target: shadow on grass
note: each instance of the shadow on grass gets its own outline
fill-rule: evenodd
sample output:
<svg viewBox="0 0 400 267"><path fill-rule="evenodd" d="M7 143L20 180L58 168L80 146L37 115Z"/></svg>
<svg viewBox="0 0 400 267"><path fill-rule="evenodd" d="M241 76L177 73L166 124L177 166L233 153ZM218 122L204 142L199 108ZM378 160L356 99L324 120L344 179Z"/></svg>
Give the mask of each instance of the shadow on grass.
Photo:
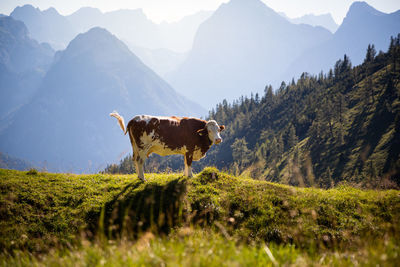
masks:
<svg viewBox="0 0 400 267"><path fill-rule="evenodd" d="M173 227L181 225L184 221L184 198L187 186L185 178L171 180L164 184L136 182L128 185L113 199L105 204L103 208L99 211L92 211L88 213L87 217L89 236L95 236L102 233L108 238L118 238L125 237L136 238L142 233L148 231L159 234L168 234Z"/></svg>

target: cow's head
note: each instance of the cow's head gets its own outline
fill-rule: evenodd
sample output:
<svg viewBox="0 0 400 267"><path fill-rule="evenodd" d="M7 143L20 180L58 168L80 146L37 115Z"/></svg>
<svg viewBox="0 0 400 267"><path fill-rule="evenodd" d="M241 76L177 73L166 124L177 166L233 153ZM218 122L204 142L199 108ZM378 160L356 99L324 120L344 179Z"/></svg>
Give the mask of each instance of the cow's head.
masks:
<svg viewBox="0 0 400 267"><path fill-rule="evenodd" d="M204 129L200 129L198 132L200 136L201 135L207 134L212 143L218 144L222 142L222 139L219 133L225 129L225 126L223 125L219 126L215 120L211 120L207 122Z"/></svg>

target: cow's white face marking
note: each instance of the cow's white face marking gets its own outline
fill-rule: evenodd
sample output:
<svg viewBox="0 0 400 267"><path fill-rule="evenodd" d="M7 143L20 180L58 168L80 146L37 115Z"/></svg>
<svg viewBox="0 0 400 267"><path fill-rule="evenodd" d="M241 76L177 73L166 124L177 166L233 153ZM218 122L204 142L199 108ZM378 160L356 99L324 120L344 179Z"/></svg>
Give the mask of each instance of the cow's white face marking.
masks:
<svg viewBox="0 0 400 267"><path fill-rule="evenodd" d="M206 126L208 133L209 138L213 143L217 144L222 142L222 139L220 135L220 128L216 121L215 120L211 120L207 122Z"/></svg>

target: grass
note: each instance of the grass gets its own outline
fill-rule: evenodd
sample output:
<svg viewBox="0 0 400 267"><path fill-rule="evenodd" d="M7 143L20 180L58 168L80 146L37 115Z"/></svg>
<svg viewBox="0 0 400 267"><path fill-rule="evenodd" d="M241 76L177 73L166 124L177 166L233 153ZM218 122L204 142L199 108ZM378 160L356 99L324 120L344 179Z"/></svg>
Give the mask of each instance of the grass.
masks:
<svg viewBox="0 0 400 267"><path fill-rule="evenodd" d="M5 266L278 266L310 266L397 266L399 258L400 248L392 241L365 246L356 250L338 251L325 250L318 253L301 250L294 245L269 243L267 244L249 245L231 239L227 240L222 234L206 230L194 230L190 228L181 228L177 231L172 233L167 237L157 237L150 233L143 234L137 241L133 242L120 240L116 241L110 240L106 243L84 241L78 246L67 249L52 250L44 255L36 256L26 252L18 251L12 256L6 255L0 256L0 265Z"/></svg>
<svg viewBox="0 0 400 267"><path fill-rule="evenodd" d="M82 175L23 172L0 169L0 263L4 266L24 266L29 265L46 266L99 265L116 266L143 265L242 266L262 266L275 264L264 248L266 244L278 264L299 265L393 265L400 260L400 192L395 190L380 191L356 189L344 186L329 190L293 187L228 175L212 168L207 168L190 180L178 174L147 174L148 181L143 183L134 175Z"/></svg>

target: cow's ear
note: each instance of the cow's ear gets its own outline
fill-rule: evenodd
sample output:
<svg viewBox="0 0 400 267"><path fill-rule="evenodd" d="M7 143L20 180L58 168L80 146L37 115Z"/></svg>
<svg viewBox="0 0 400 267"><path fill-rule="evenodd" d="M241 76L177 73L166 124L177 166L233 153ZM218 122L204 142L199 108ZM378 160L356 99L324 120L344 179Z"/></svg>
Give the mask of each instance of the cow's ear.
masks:
<svg viewBox="0 0 400 267"><path fill-rule="evenodd" d="M224 130L225 128L224 124L223 126L222 124L220 127L220 132Z"/></svg>
<svg viewBox="0 0 400 267"><path fill-rule="evenodd" d="M207 133L207 130L204 128L197 131L197 133L201 136L202 136Z"/></svg>

